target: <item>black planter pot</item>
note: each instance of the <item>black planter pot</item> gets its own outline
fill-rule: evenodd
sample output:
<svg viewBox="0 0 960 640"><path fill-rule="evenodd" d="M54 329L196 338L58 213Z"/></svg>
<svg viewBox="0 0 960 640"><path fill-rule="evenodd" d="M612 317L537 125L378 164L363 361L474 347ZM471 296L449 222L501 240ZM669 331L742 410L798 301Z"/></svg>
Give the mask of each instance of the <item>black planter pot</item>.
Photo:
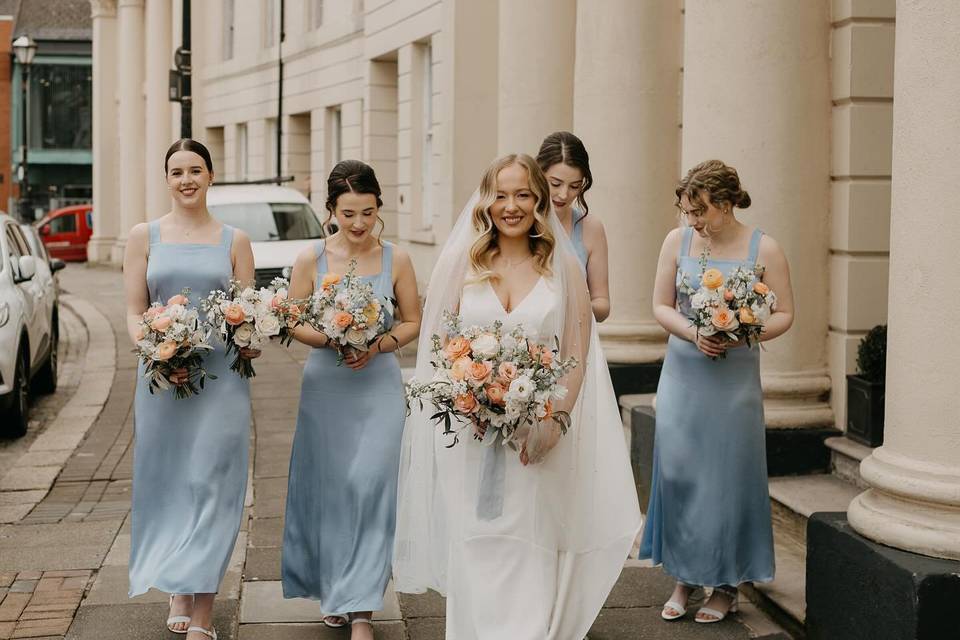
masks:
<svg viewBox="0 0 960 640"><path fill-rule="evenodd" d="M881 382L872 382L855 375L847 375L847 425L846 436L854 440L871 447L881 446L883 442L885 389L885 384Z"/></svg>

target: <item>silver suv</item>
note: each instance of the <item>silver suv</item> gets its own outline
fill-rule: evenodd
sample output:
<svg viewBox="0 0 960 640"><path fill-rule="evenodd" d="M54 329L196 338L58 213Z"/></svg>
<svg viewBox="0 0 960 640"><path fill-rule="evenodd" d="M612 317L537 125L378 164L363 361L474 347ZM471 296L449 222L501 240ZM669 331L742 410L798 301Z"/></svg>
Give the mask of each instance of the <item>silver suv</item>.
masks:
<svg viewBox="0 0 960 640"><path fill-rule="evenodd" d="M51 275L61 265L50 262L42 246L36 248L28 237L29 232L8 215L0 212L0 436L16 437L27 433L30 388L40 393L51 393L57 388L58 313L56 281Z"/></svg>

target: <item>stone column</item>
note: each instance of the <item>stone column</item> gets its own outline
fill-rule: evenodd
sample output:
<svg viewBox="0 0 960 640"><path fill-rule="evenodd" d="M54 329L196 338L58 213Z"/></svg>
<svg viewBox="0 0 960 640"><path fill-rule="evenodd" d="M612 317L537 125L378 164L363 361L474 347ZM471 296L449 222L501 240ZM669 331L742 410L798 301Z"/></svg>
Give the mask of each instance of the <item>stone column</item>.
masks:
<svg viewBox="0 0 960 640"><path fill-rule="evenodd" d="M116 126L117 119L115 62L117 55L116 24L117 9L115 0L91 0L91 11L93 27L93 200L96 205L93 212L94 229L88 245L88 259L93 262L108 262L119 231L119 226L118 145Z"/></svg>
<svg viewBox="0 0 960 640"><path fill-rule="evenodd" d="M681 62L682 15L677 4L660 0L608 0L601 12L589 3L578 3L576 38L576 61L574 95L574 131L584 142L590 155L595 183L587 195L591 209L605 224L609 248L610 280L612 316L598 327L608 360L613 363L655 362L664 356L666 334L652 317L652 288L662 239L676 222L673 191L679 169L679 102ZM614 69L630 69L629 73L613 73Z"/></svg>
<svg viewBox="0 0 960 640"><path fill-rule="evenodd" d="M145 138L144 131L146 127L143 89L144 67L144 0L118 0L118 11L119 46L117 55L119 86L119 135L121 142L119 149L120 170L118 177L120 188L120 226L112 257L114 262L122 261L129 230L136 224L145 220L145 173L144 154Z"/></svg>
<svg viewBox="0 0 960 640"><path fill-rule="evenodd" d="M554 131L571 129L573 122L573 86L576 47L575 43L577 8L576 0L499 0L499 98L498 153L523 152L535 156L543 137Z"/></svg>
<svg viewBox="0 0 960 640"><path fill-rule="evenodd" d="M960 102L960 43L954 36L960 29L960 4L949 2L898 2L896 29L893 160L886 412L884 444L861 464L861 476L873 487L853 500L847 513L851 525L863 536L898 549L960 561L960 407L955 380L960 350L949 324L960 315L957 280L960 273L956 265L957 242L960 237L960 219L948 204L960 198L960 185L955 178L956 153L960 148L960 130L957 126L957 106Z"/></svg>
<svg viewBox="0 0 960 640"><path fill-rule="evenodd" d="M145 186L145 213L150 220L166 214L171 206L169 194L164 181L163 158L169 146L179 135L170 131L171 105L168 96L168 71L172 64L171 21L171 3L167 0L146 0L146 24L150 26L146 31L146 103Z"/></svg>
<svg viewBox="0 0 960 640"><path fill-rule="evenodd" d="M787 334L768 343L761 359L767 424L771 428L819 428L834 424L828 401L830 385L827 369L829 207L830 201L830 2L826 0L803 2L756 2L749 0L686 0L685 7L682 172L704 160L718 158L737 168L754 206L737 214L743 223L761 228L780 243L790 263L796 309L795 324Z"/></svg>

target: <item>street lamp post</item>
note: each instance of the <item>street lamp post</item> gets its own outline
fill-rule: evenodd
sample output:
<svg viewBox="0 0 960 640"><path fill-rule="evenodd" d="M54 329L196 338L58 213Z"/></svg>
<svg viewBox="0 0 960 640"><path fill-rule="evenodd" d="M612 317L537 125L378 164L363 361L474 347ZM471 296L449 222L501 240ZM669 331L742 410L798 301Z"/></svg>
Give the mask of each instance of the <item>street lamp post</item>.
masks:
<svg viewBox="0 0 960 640"><path fill-rule="evenodd" d="M21 116L22 138L20 161L19 181L20 185L19 216L23 222L32 221L32 217L29 195L28 162L28 103L29 71L37 49L36 42L26 34L14 40L12 47L21 69L22 81L22 103Z"/></svg>

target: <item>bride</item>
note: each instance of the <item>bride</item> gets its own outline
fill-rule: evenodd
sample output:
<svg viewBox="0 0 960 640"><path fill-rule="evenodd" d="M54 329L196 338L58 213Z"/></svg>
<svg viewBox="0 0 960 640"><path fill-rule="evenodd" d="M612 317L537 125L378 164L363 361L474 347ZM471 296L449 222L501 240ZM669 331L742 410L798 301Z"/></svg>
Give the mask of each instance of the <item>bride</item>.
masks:
<svg viewBox="0 0 960 640"><path fill-rule="evenodd" d="M551 208L548 183L534 160L526 155L508 155L493 162L451 233L431 275L420 337L416 374L421 381L433 378L430 351L433 334L441 335L443 311L458 312L464 327L502 321L505 333L518 324L544 344L559 338L561 357L575 356L580 364L562 381L569 393L554 409L570 411L572 426L564 437L553 422L541 422L521 436L519 452L503 446L483 424L473 426L476 435L448 448L452 441L430 419L432 407L414 408L405 426L401 463L394 574L397 591L419 594L430 588L447 596L446 633L447 640L568 640L585 636L619 575L642 520L625 445L619 411L594 324L589 295L574 249Z"/></svg>

